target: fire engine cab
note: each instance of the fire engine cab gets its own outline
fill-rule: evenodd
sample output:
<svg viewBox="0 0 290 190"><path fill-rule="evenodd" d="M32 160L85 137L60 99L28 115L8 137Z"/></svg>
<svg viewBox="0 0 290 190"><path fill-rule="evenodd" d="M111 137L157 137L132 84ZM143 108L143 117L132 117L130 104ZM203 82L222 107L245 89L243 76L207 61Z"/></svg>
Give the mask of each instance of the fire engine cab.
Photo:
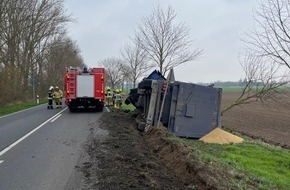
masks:
<svg viewBox="0 0 290 190"><path fill-rule="evenodd" d="M105 68L89 68L85 66L81 69L77 67L67 67L66 70L64 86L65 98L66 98L65 102L71 112L75 111L78 109L84 108L86 109L91 108L97 111L103 111L104 106L105 94Z"/></svg>

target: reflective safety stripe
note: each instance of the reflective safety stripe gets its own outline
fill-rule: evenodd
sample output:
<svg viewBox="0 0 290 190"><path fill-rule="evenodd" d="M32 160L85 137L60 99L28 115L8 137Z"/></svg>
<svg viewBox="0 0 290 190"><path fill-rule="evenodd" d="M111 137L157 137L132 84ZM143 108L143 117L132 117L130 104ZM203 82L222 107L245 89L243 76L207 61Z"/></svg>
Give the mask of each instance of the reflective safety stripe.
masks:
<svg viewBox="0 0 290 190"><path fill-rule="evenodd" d="M107 97L112 97L112 93L110 92L108 92L107 95Z"/></svg>
<svg viewBox="0 0 290 190"><path fill-rule="evenodd" d="M121 95L117 94L116 94L115 98L116 96L116 100L121 100Z"/></svg>

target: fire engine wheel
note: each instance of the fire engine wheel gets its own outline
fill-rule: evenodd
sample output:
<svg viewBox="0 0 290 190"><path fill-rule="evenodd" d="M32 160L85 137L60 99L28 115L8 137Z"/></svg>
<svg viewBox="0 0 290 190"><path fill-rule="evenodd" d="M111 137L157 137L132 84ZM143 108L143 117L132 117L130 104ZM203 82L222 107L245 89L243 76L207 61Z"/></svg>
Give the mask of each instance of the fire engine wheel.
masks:
<svg viewBox="0 0 290 190"><path fill-rule="evenodd" d="M74 107L69 107L70 112L75 112L76 110L76 108Z"/></svg>
<svg viewBox="0 0 290 190"><path fill-rule="evenodd" d="M102 106L95 106L94 110L97 112L102 112L104 107Z"/></svg>

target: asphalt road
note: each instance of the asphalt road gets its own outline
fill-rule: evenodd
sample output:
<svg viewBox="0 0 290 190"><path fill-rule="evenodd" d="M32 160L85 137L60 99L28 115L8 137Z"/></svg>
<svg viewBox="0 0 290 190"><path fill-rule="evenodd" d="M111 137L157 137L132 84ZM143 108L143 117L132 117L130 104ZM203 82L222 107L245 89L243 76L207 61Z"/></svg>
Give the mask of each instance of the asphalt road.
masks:
<svg viewBox="0 0 290 190"><path fill-rule="evenodd" d="M67 108L50 110L46 110L46 105L42 105L37 107L0 118L0 189L7 190L27 189L31 190L62 189L78 189L80 187L72 186L71 182L74 185L80 184L77 180L82 180L76 177L75 165L78 165L83 152L83 146L89 136L92 132L91 127L97 125L102 112L90 112L70 113Z"/></svg>

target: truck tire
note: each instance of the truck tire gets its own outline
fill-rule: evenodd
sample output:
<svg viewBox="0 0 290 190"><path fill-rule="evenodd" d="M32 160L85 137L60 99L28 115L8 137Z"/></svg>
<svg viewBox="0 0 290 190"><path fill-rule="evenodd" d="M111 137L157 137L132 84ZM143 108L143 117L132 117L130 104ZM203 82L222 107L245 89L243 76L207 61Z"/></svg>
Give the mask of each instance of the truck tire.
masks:
<svg viewBox="0 0 290 190"><path fill-rule="evenodd" d="M98 112L102 112L104 107L105 106L95 106L94 111Z"/></svg>
<svg viewBox="0 0 290 190"><path fill-rule="evenodd" d="M68 107L70 112L75 112L76 110L76 108L71 106Z"/></svg>

